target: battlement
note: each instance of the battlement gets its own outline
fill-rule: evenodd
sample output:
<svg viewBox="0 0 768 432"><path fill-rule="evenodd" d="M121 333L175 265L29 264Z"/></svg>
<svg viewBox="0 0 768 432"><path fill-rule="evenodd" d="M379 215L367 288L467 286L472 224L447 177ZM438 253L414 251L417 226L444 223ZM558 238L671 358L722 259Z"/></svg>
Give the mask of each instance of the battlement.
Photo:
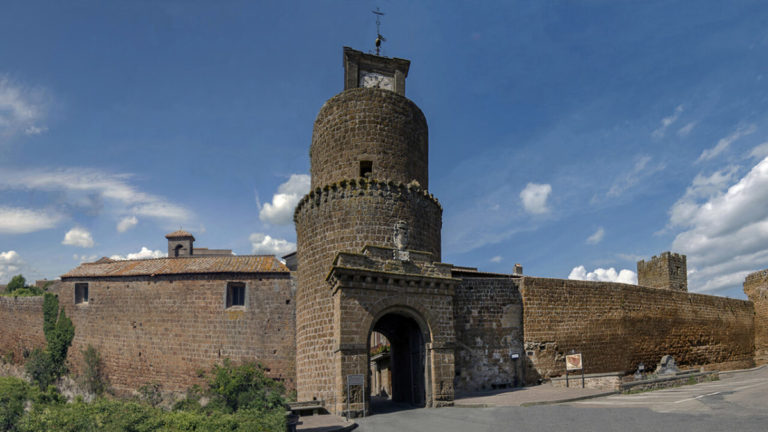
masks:
<svg viewBox="0 0 768 432"><path fill-rule="evenodd" d="M342 199L360 196L380 196L396 194L399 195L425 198L434 204L441 213L442 207L436 197L424 189L416 182L405 184L397 182L362 178L352 178L329 184L322 187L318 187L312 190L299 201L294 212L294 221L297 222L297 217L305 206L319 206L320 204L329 200Z"/></svg>
<svg viewBox="0 0 768 432"><path fill-rule="evenodd" d="M638 285L656 288L673 290L687 292L687 259L685 255L667 251L653 257L647 261L643 260L637 262Z"/></svg>

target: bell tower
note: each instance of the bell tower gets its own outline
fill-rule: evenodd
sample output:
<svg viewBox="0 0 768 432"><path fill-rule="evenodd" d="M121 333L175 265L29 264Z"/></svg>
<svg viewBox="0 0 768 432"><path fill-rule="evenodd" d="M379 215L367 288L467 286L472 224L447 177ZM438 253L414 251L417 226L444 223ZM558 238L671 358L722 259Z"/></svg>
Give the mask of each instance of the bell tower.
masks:
<svg viewBox="0 0 768 432"><path fill-rule="evenodd" d="M400 257L394 266L401 266L413 256L430 263L440 261L442 207L428 191L428 130L425 116L415 104L405 97L405 81L410 64L408 60L370 55L345 47L343 51L344 90L324 104L316 118L310 150L311 174L311 190L298 204L294 216L297 233L298 283L296 298L297 338L296 362L298 401L324 400L327 406L335 404L331 412L339 412L346 396L344 388L349 364L361 365L363 374L368 367L365 334L370 335L375 316L379 313L374 306L360 309L358 318L351 319L344 301L352 296L362 296L356 304L360 306L376 297L379 305L405 302L406 296L397 297L391 281L369 275L367 279L380 286L373 291L354 291L346 295L334 286L333 269L340 265L340 254L368 254L353 262L359 264L375 255L387 258ZM413 315L413 345L430 343L431 335L420 331L431 326L410 306L403 306L403 313ZM436 399L430 387L426 386L426 406L432 406L429 398ZM450 396L452 401L452 369L450 369ZM351 337L354 332L362 332L360 338ZM368 327L361 329L361 322L368 322ZM449 369L454 365L451 351Z"/></svg>

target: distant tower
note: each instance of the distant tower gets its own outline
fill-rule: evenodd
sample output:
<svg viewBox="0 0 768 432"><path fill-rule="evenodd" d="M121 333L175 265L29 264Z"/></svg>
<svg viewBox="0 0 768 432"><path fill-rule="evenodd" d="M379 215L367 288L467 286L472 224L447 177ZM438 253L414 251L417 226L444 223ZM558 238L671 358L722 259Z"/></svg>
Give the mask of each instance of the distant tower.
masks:
<svg viewBox="0 0 768 432"><path fill-rule="evenodd" d="M654 256L647 262L643 260L637 262L638 281L638 285L643 286L687 292L687 261L685 255L668 252L664 252L658 256Z"/></svg>
<svg viewBox="0 0 768 432"><path fill-rule="evenodd" d="M327 101L321 109L315 122L310 153L312 190L298 204L294 217L297 232L298 288L296 296L297 384L298 401L320 399L341 405L338 395L343 394L345 382L339 365L342 358L367 355L365 346L339 346L343 333L360 327L361 322L340 322L338 296L334 295L326 279L338 252L359 252L368 244L400 250L404 248L430 253L434 261L440 261L442 209L436 199L428 193L428 131L425 117L419 108L405 96L405 80L410 64L408 60L370 55L345 47L343 53L344 91Z"/></svg>
<svg viewBox="0 0 768 432"><path fill-rule="evenodd" d="M165 236L168 240L168 257L178 257L193 256L193 243L195 240L194 236L190 233L182 230L179 230L174 232L170 233Z"/></svg>

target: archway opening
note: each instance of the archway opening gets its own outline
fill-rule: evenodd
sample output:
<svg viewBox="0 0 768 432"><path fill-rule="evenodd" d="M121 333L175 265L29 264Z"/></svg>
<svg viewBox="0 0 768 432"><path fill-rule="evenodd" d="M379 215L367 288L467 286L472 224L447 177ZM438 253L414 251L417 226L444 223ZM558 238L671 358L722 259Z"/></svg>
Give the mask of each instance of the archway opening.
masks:
<svg viewBox="0 0 768 432"><path fill-rule="evenodd" d="M426 400L426 341L425 335L420 325L411 317L397 313L388 313L380 318L373 327L370 339L369 361L372 375L370 392L374 405L388 405L387 410L397 406L406 407L424 407ZM373 411L382 411L373 407Z"/></svg>

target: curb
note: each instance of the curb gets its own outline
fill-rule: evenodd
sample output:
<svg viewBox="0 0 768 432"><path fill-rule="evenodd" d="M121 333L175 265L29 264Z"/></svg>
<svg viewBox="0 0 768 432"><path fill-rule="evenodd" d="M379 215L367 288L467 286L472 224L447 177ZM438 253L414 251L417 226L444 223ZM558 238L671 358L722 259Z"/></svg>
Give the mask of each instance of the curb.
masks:
<svg viewBox="0 0 768 432"><path fill-rule="evenodd" d="M597 394L577 397L557 400L547 401L531 402L527 402L520 405L522 407L527 407L541 405L545 405L565 403L570 402L590 399L613 395L621 393L618 391L611 391L609 392L599 393Z"/></svg>
<svg viewBox="0 0 768 432"><path fill-rule="evenodd" d="M736 374L754 371L762 369L768 367L768 365L762 365L749 369L734 370L728 371L719 371L720 376L721 375L726 374Z"/></svg>

